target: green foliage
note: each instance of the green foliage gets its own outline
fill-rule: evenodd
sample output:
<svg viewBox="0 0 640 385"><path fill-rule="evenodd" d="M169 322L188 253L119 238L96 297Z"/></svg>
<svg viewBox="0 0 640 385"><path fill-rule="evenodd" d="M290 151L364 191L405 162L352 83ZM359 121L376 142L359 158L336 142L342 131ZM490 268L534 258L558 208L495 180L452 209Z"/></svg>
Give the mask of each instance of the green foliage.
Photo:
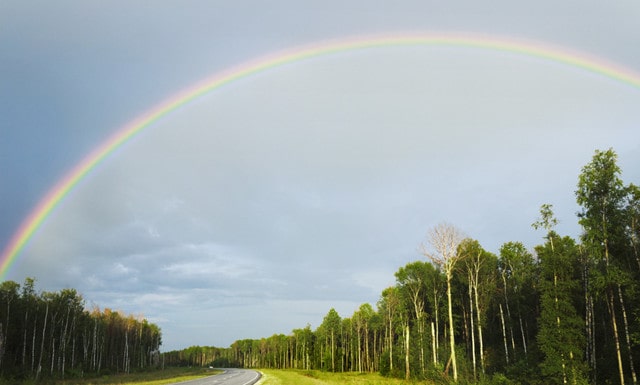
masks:
<svg viewBox="0 0 640 385"><path fill-rule="evenodd" d="M580 292L578 251L574 241L568 237L561 238L551 230L548 236L548 240L545 245L536 247L536 251L540 260L540 274L541 310L537 340L539 347L544 354L544 358L540 365L541 372L549 384L555 383L559 384L568 382L573 383L583 380L586 367L582 355L585 349L584 321L578 313Z"/></svg>
<svg viewBox="0 0 640 385"><path fill-rule="evenodd" d="M76 290L68 288L57 292L35 293L35 279L27 278L22 287L12 280L0 283L0 366L2 377L16 380L64 378L76 376L93 376L110 372L119 373L152 367L158 364L161 335L159 327L146 321L108 309L101 311L97 308L86 310L84 300Z"/></svg>

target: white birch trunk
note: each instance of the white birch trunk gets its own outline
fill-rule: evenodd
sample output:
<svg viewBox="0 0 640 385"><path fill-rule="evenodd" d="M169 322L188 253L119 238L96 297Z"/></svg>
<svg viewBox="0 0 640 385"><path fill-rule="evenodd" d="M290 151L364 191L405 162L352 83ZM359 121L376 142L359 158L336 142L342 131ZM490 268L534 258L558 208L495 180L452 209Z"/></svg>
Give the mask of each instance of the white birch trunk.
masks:
<svg viewBox="0 0 640 385"><path fill-rule="evenodd" d="M628 353L630 367L632 378L632 382L634 385L637 384L637 379L635 370L631 345L629 331L627 316L626 309L624 304L623 295L620 284L618 284L618 295L621 308L623 315L623 323L625 331L625 335Z"/></svg>
<svg viewBox="0 0 640 385"><path fill-rule="evenodd" d="M501 319L502 327L503 341L504 345L505 355L506 364L509 365L509 357L508 346L507 341L505 324L503 311L502 304L499 304L500 315Z"/></svg>
<svg viewBox="0 0 640 385"><path fill-rule="evenodd" d="M405 379L408 380L410 379L410 332L409 323L407 319L405 327Z"/></svg>
<svg viewBox="0 0 640 385"><path fill-rule="evenodd" d="M481 366L481 370L484 375L485 373L485 359L484 355L483 336L481 318L481 313L479 305L479 298L477 284L475 287L475 295L476 309L477 323L479 342L479 347Z"/></svg>
<svg viewBox="0 0 640 385"><path fill-rule="evenodd" d="M449 335L450 344L453 373L454 382L457 382L458 377L457 368L457 364L455 348L455 340L453 320L452 309L451 277L452 272L451 272L453 265L451 268L447 269L447 287L448 307L449 325L449 329L450 337Z"/></svg>
<svg viewBox="0 0 640 385"><path fill-rule="evenodd" d="M468 295L469 297L470 319L471 338L472 352L472 356L473 374L474 380L477 379L477 367L476 354L475 335L474 314L473 293L472 295L473 289L473 285L471 276L471 272L469 272L469 291Z"/></svg>
<svg viewBox="0 0 640 385"><path fill-rule="evenodd" d="M36 382L38 378L41 371L42 359L44 349L44 345L46 334L46 329L48 314L49 306L47 302L44 321L43 326L42 337L40 354L39 359L38 366L36 374Z"/></svg>

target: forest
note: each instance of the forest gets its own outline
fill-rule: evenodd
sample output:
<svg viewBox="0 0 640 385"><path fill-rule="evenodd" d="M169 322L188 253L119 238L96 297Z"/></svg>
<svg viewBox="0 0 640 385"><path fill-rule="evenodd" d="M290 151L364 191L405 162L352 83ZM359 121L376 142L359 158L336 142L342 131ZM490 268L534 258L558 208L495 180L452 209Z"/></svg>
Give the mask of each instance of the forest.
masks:
<svg viewBox="0 0 640 385"><path fill-rule="evenodd" d="M430 230L421 249L424 258L401 267L395 272L396 284L383 290L377 305L363 304L349 317L341 316L331 308L315 331L309 324L286 335L276 334L266 338L237 340L228 348L193 346L183 350L163 353L165 365L203 365L335 371L378 372L388 376L445 383L594 384L637 384L636 365L640 364L640 289L640 188L622 181L616 152L597 150L579 174L575 195L579 208L576 219L582 230L579 239L556 233L557 222L551 203L541 205L539 218L531 218L533 230L541 231L541 243L530 250L518 241L505 242L496 253L485 250L477 240L465 238L455 226L443 223Z"/></svg>
<svg viewBox="0 0 640 385"><path fill-rule="evenodd" d="M127 373L131 371L160 366L161 331L159 327L140 317L127 316L120 312L95 307L89 310L85 309L85 301L75 289L63 289L58 292L46 292L36 293L34 278L26 278L23 286L13 281L5 281L0 284L0 378L18 381L27 379L36 381L102 375L113 373Z"/></svg>
<svg viewBox="0 0 640 385"><path fill-rule="evenodd" d="M26 278L22 285L10 280L0 283L0 377L6 379L55 379L129 372L164 366L205 366L367 372L379 372L387 376L440 383L601 384L637 384L636 366L640 359L640 187L623 182L615 151L596 151L591 161L582 168L574 195L580 208L576 218L582 230L579 240L558 234L552 204L542 204L539 217L533 219L532 228L541 232L541 244L530 250L518 241L505 242L495 254L484 249L478 240L465 238L457 227L443 222L430 230L421 249L424 258L401 267L395 272L396 284L383 290L377 304L364 303L348 318L331 308L315 330L309 324L286 335L276 334L266 338L237 340L229 348L194 346L182 350L160 353L161 329L144 319L108 309L87 309L83 297L73 289L37 293L34 278Z"/></svg>

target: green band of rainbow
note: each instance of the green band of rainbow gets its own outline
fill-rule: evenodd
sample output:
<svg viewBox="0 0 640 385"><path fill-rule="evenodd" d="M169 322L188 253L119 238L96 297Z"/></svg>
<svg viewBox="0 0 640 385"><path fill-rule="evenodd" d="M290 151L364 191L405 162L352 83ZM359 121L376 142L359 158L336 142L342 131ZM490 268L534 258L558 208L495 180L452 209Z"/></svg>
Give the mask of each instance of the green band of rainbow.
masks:
<svg viewBox="0 0 640 385"><path fill-rule="evenodd" d="M9 269L25 246L52 211L64 198L89 172L118 148L162 117L201 96L235 80L286 64L325 55L350 51L395 46L445 46L499 51L541 58L578 68L610 78L640 89L640 77L637 73L602 59L560 48L533 42L465 34L439 33L411 33L368 37L363 37L327 42L279 53L236 67L212 77L170 98L120 129L85 158L54 186L24 220L4 249L0 258L0 279L4 279Z"/></svg>

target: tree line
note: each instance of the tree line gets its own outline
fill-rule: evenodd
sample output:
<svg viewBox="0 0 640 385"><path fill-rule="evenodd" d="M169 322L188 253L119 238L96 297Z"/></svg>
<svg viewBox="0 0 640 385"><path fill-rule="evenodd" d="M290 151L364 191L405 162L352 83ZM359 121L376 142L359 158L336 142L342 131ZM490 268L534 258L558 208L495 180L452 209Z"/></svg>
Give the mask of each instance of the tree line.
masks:
<svg viewBox="0 0 640 385"><path fill-rule="evenodd" d="M542 243L529 250L520 242L506 242L495 253L485 250L477 240L466 238L453 225L443 224L433 227L421 249L424 259L401 266L395 274L397 284L384 290L375 308L365 302L349 317L342 317L332 308L314 331L310 326L265 338L235 341L229 348L199 347L164 353L165 363L173 365L209 365L271 368L318 369L332 371L380 372L388 376L449 381L537 384L637 384L636 366L640 358L640 247L640 190L636 185L623 183L615 151L595 151L591 161L581 169L575 194L580 210L576 217L582 230L578 240L556 233L557 220L551 204L543 204L532 227L543 232Z"/></svg>
<svg viewBox="0 0 640 385"><path fill-rule="evenodd" d="M63 289L58 292L46 292L36 293L34 278L27 278L22 286L14 281L5 281L0 284L0 374L1 378L31 379L79 377L112 373L128 373L135 370L158 366L160 362L161 329L141 317L127 316L120 312L96 307L90 310L85 309L85 302L75 289Z"/></svg>

